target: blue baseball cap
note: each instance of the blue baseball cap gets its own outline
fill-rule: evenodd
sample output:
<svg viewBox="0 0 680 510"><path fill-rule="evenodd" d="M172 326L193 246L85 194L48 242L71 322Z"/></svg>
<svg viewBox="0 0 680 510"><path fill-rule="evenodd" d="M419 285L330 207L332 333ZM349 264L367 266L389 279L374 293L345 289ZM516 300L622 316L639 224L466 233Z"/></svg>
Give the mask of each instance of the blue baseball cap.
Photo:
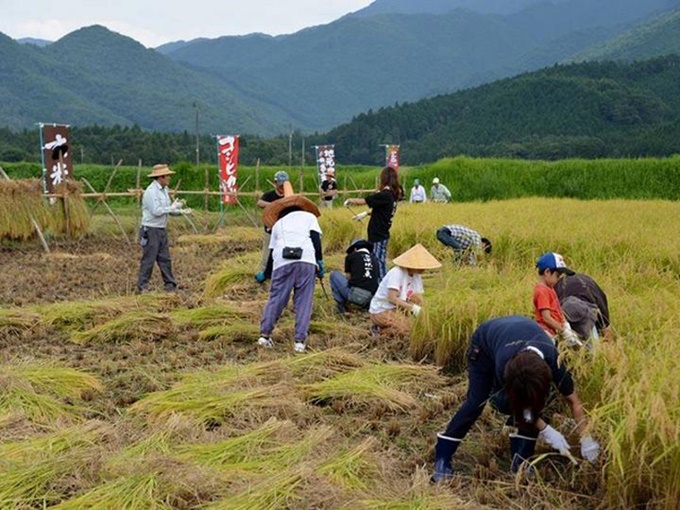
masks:
<svg viewBox="0 0 680 510"><path fill-rule="evenodd" d="M282 185L284 182L289 181L289 177L286 171L278 171L274 176L274 180L277 185Z"/></svg>
<svg viewBox="0 0 680 510"><path fill-rule="evenodd" d="M543 271L548 269L569 275L570 276L576 273L567 266L562 255L554 252L547 252L539 257L536 263L536 269Z"/></svg>

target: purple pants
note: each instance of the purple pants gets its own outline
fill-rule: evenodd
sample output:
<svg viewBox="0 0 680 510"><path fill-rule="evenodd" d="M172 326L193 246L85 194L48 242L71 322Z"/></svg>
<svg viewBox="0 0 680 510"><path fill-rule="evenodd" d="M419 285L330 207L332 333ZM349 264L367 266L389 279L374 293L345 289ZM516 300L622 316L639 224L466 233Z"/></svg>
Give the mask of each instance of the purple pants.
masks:
<svg viewBox="0 0 680 510"><path fill-rule="evenodd" d="M316 266L306 262L295 262L278 268L272 272L272 276L269 299L264 309L260 326L260 334L267 337L271 334L278 319L289 301L291 291L293 291L293 298L295 314L295 342L305 342L307 337L310 323L315 282Z"/></svg>

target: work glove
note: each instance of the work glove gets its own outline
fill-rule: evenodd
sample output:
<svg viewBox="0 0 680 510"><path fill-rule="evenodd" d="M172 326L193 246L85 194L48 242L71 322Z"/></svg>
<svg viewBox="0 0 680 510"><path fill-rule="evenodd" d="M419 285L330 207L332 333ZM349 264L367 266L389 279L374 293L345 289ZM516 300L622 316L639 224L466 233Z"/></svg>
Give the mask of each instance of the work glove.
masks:
<svg viewBox="0 0 680 510"><path fill-rule="evenodd" d="M193 214L193 212L191 208L181 208L183 209L179 209L180 214L185 215L189 215Z"/></svg>
<svg viewBox="0 0 680 510"><path fill-rule="evenodd" d="M346 199L348 200L345 200L343 204L345 208L346 207L347 207L351 205L350 200L351 199Z"/></svg>
<svg viewBox="0 0 680 510"><path fill-rule="evenodd" d="M418 316L422 309L422 307L421 306L416 304L412 304L411 312L414 316Z"/></svg>
<svg viewBox="0 0 680 510"><path fill-rule="evenodd" d="M358 221L359 221L368 216L368 212L366 211L361 213L360 213L353 216L352 219Z"/></svg>
<svg viewBox="0 0 680 510"><path fill-rule="evenodd" d="M580 439L581 446L581 454L583 458L592 463L595 462L599 454L600 446L591 436L587 436Z"/></svg>
<svg viewBox="0 0 680 510"><path fill-rule="evenodd" d="M266 279L265 273L261 271L255 274L255 278L258 283L264 283Z"/></svg>
<svg viewBox="0 0 680 510"><path fill-rule="evenodd" d="M326 272L325 264L323 260L317 260L316 265L317 263L317 267L316 276L321 279L325 276Z"/></svg>
<svg viewBox="0 0 680 510"><path fill-rule="evenodd" d="M553 448L558 451L562 454L568 454L570 446L563 435L555 429L548 424L544 429L539 432L539 436Z"/></svg>
<svg viewBox="0 0 680 510"><path fill-rule="evenodd" d="M570 347L583 346L583 344L576 333L572 329L569 323L565 321L561 335L567 346Z"/></svg>
<svg viewBox="0 0 680 510"><path fill-rule="evenodd" d="M185 203L185 200L181 199L175 199L172 204L171 207L176 210L180 210L184 207Z"/></svg>

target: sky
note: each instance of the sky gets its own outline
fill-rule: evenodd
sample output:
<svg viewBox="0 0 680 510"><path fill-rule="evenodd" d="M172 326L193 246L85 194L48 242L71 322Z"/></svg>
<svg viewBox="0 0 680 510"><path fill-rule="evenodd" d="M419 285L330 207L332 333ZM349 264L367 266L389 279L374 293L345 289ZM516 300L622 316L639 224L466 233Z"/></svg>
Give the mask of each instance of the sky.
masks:
<svg viewBox="0 0 680 510"><path fill-rule="evenodd" d="M0 17L0 32L15 39L30 37L54 41L79 28L97 24L134 39L147 47L155 47L170 42L201 37L214 38L226 35L241 35L256 32L276 35L293 33L307 27L328 23L346 14L360 9L370 4L371 0L132 0L0 0L3 13Z"/></svg>

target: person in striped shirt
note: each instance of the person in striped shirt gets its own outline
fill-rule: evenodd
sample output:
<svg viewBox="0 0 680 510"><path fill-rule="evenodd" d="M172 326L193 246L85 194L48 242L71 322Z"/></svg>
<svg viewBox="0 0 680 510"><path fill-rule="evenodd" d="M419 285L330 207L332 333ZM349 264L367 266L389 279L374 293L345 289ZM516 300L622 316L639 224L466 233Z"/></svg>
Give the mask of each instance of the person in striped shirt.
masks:
<svg viewBox="0 0 680 510"><path fill-rule="evenodd" d="M456 224L440 227L436 233L437 239L443 244L452 248L454 252L454 263L466 263L470 265L476 265L478 256L482 251L487 254L491 254L492 244L488 238L482 236L476 231L464 226Z"/></svg>

